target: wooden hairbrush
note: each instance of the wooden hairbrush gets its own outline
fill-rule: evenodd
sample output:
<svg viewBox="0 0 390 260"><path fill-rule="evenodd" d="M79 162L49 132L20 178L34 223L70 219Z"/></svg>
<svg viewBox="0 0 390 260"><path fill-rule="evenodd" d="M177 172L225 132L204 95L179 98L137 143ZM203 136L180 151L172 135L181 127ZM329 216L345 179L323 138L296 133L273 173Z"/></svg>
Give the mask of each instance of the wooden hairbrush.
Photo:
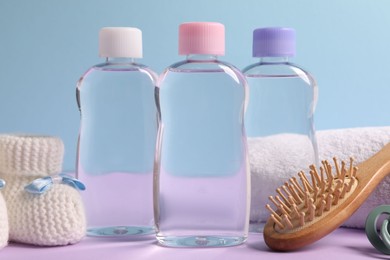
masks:
<svg viewBox="0 0 390 260"><path fill-rule="evenodd" d="M310 166L310 176L306 176L304 172L298 173L299 179L294 177L276 190L278 195L269 197L275 210L267 203L266 208L272 213L264 228L264 240L268 247L277 251L288 251L295 250L315 242L339 227L345 221L359 208L385 176L390 175L390 142L377 153L356 167L353 166L352 157L348 166L342 161L340 165L335 157L333 160L335 165L334 170L327 161L323 161L319 171L314 165Z"/></svg>

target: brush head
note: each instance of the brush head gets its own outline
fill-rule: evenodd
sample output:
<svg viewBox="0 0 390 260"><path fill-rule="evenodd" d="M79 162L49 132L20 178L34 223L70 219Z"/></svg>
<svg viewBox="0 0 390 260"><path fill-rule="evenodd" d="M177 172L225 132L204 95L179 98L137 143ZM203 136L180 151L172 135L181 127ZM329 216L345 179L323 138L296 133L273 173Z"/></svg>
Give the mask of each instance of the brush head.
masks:
<svg viewBox="0 0 390 260"><path fill-rule="evenodd" d="M306 176L302 171L298 173L298 178L293 177L287 182L276 190L278 195L269 197L271 204L267 204L266 208L270 211L271 215L265 227L264 236L266 244L272 249L279 251L286 251L293 250L315 241L314 238L320 238L325 234L321 234L321 228L317 234L309 235L320 225L327 225L328 219L334 217L334 210L348 198L354 191L358 185L357 172L358 168L353 166L353 159L350 158L349 166L343 161L339 164L336 158L333 158L334 166L334 171L328 161L322 161L322 165L319 170L313 165L310 166L310 176Z"/></svg>

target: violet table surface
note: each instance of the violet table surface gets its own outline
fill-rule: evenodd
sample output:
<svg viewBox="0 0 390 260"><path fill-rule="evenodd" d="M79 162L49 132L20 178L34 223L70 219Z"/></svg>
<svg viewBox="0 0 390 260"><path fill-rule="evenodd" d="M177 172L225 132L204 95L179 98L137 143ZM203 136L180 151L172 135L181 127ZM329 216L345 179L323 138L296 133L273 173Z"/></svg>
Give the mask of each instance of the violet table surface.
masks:
<svg viewBox="0 0 390 260"><path fill-rule="evenodd" d="M325 259L329 260L342 259L389 259L390 257L380 254L372 247L363 230L348 229L340 228L318 242L299 251L284 253L278 253L270 251L265 244L261 233L251 233L246 244L234 247L222 248L202 248L198 249L180 248L167 248L157 245L154 239L139 241L111 241L94 238L86 238L77 244L63 247L46 247L44 248L12 243L0 251L0 260L17 260L21 259L58 260L100 259L115 260L151 259L172 260L189 260L196 259L207 260L211 259L236 260L287 259L292 260L296 259L303 260L308 259L312 260Z"/></svg>

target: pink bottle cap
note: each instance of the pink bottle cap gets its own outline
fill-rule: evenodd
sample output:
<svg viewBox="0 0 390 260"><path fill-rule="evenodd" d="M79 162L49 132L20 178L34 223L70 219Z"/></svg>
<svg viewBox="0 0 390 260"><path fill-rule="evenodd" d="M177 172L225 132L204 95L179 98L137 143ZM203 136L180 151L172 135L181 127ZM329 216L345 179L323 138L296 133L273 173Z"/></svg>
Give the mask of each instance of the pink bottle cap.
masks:
<svg viewBox="0 0 390 260"><path fill-rule="evenodd" d="M210 22L191 22L189 23L184 23L179 26L179 55L197 54L224 55L225 49L225 32L224 25L220 23Z"/></svg>

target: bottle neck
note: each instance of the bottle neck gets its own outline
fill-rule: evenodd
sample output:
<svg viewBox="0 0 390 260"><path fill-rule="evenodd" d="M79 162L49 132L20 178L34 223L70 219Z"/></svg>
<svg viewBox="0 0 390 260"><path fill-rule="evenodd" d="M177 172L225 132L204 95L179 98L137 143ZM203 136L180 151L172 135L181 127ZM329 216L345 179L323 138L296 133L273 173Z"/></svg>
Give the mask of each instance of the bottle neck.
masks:
<svg viewBox="0 0 390 260"><path fill-rule="evenodd" d="M289 62L289 58L288 56L285 56L281 57L260 57L260 62L263 63L285 63Z"/></svg>
<svg viewBox="0 0 390 260"><path fill-rule="evenodd" d="M217 55L205 54L188 54L186 57L187 60L190 61L215 61L219 58L218 57Z"/></svg>
<svg viewBox="0 0 390 260"><path fill-rule="evenodd" d="M106 57L106 63L115 64L124 64L135 63L135 59L133 58L120 58Z"/></svg>

